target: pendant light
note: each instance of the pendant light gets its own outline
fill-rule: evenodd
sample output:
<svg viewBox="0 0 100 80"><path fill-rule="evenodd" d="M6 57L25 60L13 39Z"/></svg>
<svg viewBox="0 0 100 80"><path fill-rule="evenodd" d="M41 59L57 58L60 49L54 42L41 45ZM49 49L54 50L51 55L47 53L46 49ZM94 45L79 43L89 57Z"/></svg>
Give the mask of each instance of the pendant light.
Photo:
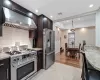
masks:
<svg viewBox="0 0 100 80"><path fill-rule="evenodd" d="M74 23L73 22L73 18L72 20L72 27L71 31L74 32L75 32Z"/></svg>

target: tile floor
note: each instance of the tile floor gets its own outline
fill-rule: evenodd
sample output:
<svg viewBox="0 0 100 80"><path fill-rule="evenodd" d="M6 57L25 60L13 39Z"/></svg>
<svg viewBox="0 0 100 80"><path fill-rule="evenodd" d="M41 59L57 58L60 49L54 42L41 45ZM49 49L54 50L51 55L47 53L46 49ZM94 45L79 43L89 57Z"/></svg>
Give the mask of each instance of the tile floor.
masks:
<svg viewBox="0 0 100 80"><path fill-rule="evenodd" d="M44 70L40 71L33 79L30 80L81 80L81 69L79 68L77 68L63 64L59 63L56 62L55 64L51 66L48 70Z"/></svg>

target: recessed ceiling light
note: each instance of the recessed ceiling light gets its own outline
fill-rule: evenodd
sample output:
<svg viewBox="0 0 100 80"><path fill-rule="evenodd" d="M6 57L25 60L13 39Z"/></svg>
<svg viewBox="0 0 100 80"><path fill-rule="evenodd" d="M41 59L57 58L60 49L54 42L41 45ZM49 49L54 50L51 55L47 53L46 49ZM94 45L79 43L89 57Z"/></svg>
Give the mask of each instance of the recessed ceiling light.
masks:
<svg viewBox="0 0 100 80"><path fill-rule="evenodd" d="M36 8L35 12L38 13L38 10Z"/></svg>
<svg viewBox="0 0 100 80"><path fill-rule="evenodd" d="M95 5L92 4L90 4L89 7L91 8Z"/></svg>
<svg viewBox="0 0 100 80"><path fill-rule="evenodd" d="M80 20L80 18L77 19Z"/></svg>
<svg viewBox="0 0 100 80"><path fill-rule="evenodd" d="M48 19L46 17L42 20L46 21Z"/></svg>
<svg viewBox="0 0 100 80"><path fill-rule="evenodd" d="M66 21L69 22L69 20Z"/></svg>
<svg viewBox="0 0 100 80"><path fill-rule="evenodd" d="M4 2L8 5L11 5L11 2L8 0L7 0Z"/></svg>
<svg viewBox="0 0 100 80"><path fill-rule="evenodd" d="M49 16L52 18L53 18L53 16Z"/></svg>
<svg viewBox="0 0 100 80"><path fill-rule="evenodd" d="M28 13L29 16L31 17L33 14L32 13Z"/></svg>

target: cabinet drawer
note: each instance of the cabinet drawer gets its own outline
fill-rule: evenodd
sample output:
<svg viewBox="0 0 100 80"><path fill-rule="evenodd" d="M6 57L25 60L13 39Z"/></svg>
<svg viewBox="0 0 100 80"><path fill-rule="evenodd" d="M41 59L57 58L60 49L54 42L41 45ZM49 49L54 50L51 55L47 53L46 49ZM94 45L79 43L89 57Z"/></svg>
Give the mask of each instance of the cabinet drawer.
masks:
<svg viewBox="0 0 100 80"><path fill-rule="evenodd" d="M0 60L0 68L3 68L1 67L5 68L9 67L9 63L10 59L8 58L9 59Z"/></svg>

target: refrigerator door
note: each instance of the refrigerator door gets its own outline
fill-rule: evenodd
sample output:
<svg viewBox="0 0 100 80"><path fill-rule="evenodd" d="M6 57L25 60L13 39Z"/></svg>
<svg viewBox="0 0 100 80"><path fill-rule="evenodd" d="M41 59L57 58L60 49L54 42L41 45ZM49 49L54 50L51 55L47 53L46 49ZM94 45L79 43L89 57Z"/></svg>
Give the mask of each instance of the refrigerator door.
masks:
<svg viewBox="0 0 100 80"><path fill-rule="evenodd" d="M46 56L45 61L46 59L45 64L45 69L47 69L52 65L54 64L55 60L55 52L51 52L51 53L44 55Z"/></svg>
<svg viewBox="0 0 100 80"><path fill-rule="evenodd" d="M55 32L51 30L47 29L44 29L44 38L45 42L44 40L45 50L45 54L47 54L51 52L55 51Z"/></svg>
<svg viewBox="0 0 100 80"><path fill-rule="evenodd" d="M43 37L43 43L44 57L44 68L46 69L51 65L54 63L55 59L56 58L52 58L55 57L55 32L53 30L45 29L44 28Z"/></svg>

